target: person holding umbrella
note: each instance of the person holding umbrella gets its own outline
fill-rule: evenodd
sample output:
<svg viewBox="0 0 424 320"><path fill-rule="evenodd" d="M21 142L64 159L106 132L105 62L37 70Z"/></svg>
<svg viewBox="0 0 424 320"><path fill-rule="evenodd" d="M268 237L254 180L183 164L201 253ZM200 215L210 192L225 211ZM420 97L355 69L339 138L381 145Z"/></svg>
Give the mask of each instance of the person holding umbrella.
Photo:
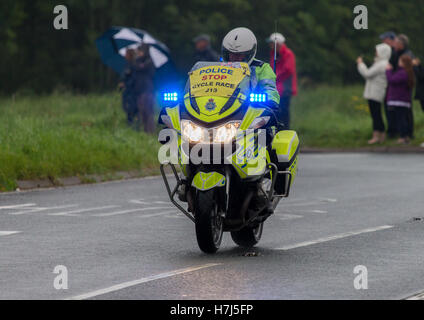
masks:
<svg viewBox="0 0 424 320"><path fill-rule="evenodd" d="M122 27L111 27L96 39L96 45L102 62L124 77L120 78L129 82L125 86L128 92L124 93L123 101L126 101L125 108L131 107L131 110L135 109L135 115L129 115L129 122L131 123L137 118L136 127L140 128L143 122L145 132L153 132L155 129L155 123L153 120L153 97L154 89L161 90L161 87L174 87L178 85L178 74L176 71L175 66L170 56L170 51L166 45L153 37L146 31L134 28ZM129 57L132 49L134 52L134 58ZM122 82L119 86L123 87Z"/></svg>
<svg viewBox="0 0 424 320"><path fill-rule="evenodd" d="M136 129L139 130L142 122L144 131L148 133L153 133L155 129L154 114L154 85L153 80L155 72L155 68L149 53L149 44L143 44L137 48L135 57L134 68L134 93L136 97L137 109L137 118Z"/></svg>
<svg viewBox="0 0 424 320"><path fill-rule="evenodd" d="M137 106L136 97L134 93L134 79L133 75L135 58L135 49L128 49L125 54L125 59L127 60L127 64L120 76L120 81L118 87L122 92L122 106L127 115L127 121L129 125L132 125L137 111Z"/></svg>

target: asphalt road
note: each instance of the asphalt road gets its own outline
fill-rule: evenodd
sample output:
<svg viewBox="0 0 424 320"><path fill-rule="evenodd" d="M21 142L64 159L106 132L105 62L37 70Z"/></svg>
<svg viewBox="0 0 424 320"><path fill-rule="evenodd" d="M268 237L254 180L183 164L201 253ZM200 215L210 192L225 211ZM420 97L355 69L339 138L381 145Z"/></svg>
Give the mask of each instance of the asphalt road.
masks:
<svg viewBox="0 0 424 320"><path fill-rule="evenodd" d="M424 291L424 222L417 218L424 217L424 157L419 155L362 154L305 154L300 157L299 173L290 198L281 202L275 215L266 222L263 237L258 247L251 250L236 248L228 234L224 238L221 250L214 256L202 254L197 247L193 223L177 211L169 202L161 178L151 178L63 188L0 194L0 299L290 299L403 299ZM356 266L366 266L367 289L355 289L354 280L358 275L365 276L364 269L358 274L353 273ZM64 277L63 268L54 274L55 266L66 266L68 289L56 289L54 284Z"/></svg>

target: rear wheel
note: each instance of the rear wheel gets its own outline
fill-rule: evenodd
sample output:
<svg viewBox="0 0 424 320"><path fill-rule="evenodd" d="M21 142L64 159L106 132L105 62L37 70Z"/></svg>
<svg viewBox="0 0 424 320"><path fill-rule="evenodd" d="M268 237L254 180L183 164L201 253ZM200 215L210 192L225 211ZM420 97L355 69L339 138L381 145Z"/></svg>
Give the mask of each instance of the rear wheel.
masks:
<svg viewBox="0 0 424 320"><path fill-rule="evenodd" d="M244 247L252 247L257 244L260 240L262 235L263 229L263 223L261 223L256 227L246 227L238 231L235 231L231 232L231 236L234 242L238 245Z"/></svg>
<svg viewBox="0 0 424 320"><path fill-rule="evenodd" d="M209 254L214 253L219 249L222 240L223 232L223 219L219 213L219 207L215 195L216 191L214 189L206 191L198 191L196 198L195 213L195 224L197 241L200 249L204 252Z"/></svg>

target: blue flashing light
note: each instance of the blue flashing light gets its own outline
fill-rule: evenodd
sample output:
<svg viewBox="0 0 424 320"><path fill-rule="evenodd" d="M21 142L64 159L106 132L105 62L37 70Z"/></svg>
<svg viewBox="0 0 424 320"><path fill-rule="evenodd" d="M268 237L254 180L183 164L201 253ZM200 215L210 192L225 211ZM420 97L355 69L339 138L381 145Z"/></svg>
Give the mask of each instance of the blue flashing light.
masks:
<svg viewBox="0 0 424 320"><path fill-rule="evenodd" d="M267 95L265 94L256 94L252 93L251 95L250 93L250 102L266 102L267 100Z"/></svg>
<svg viewBox="0 0 424 320"><path fill-rule="evenodd" d="M178 101L178 93L174 92L172 93L164 93L163 96L163 100L166 101Z"/></svg>

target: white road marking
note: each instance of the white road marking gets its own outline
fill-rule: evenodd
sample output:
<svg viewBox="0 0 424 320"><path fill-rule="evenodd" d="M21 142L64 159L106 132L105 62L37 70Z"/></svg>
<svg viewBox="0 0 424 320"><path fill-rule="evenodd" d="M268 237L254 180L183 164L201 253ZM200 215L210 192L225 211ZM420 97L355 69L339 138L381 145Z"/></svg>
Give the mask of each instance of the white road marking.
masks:
<svg viewBox="0 0 424 320"><path fill-rule="evenodd" d="M424 300L424 292L417 294L407 298L404 300Z"/></svg>
<svg viewBox="0 0 424 320"><path fill-rule="evenodd" d="M300 200L296 199L293 201L289 201L285 202L284 206L286 207L290 207L307 206L320 205L324 203L334 203L338 202L338 200L333 198L318 198L314 199L303 199L299 201Z"/></svg>
<svg viewBox="0 0 424 320"><path fill-rule="evenodd" d="M277 214L277 217L281 220L289 220L303 218L303 216L302 215L290 214Z"/></svg>
<svg viewBox="0 0 424 320"><path fill-rule="evenodd" d="M77 213L80 213L94 211L109 209L114 208L120 207L116 205L109 205L111 206L96 207L84 209L69 211L65 212L51 213L47 215L56 216L79 216L75 214Z"/></svg>
<svg viewBox="0 0 424 320"><path fill-rule="evenodd" d="M349 232L338 234L331 236L325 237L310 241L307 241L295 244L282 247L274 249L275 250L284 250L282 251L290 250L296 248L308 246L330 241L344 238L361 234L373 232L388 229L393 228L393 226L388 225L379 226L379 227L364 229L362 230Z"/></svg>
<svg viewBox="0 0 424 320"><path fill-rule="evenodd" d="M144 201L144 199L140 199L136 200L130 200L129 202L134 204L138 204L145 205L150 203Z"/></svg>
<svg viewBox="0 0 424 320"><path fill-rule="evenodd" d="M5 206L0 206L0 210L15 209L26 207L29 207L37 205L33 203L28 203L26 204L11 205Z"/></svg>
<svg viewBox="0 0 424 320"><path fill-rule="evenodd" d="M94 216L101 217L105 217L118 215L136 212L140 212L148 210L157 210L164 209L168 209L171 207L148 207L146 208L141 208L126 210L114 212L98 214L92 215Z"/></svg>
<svg viewBox="0 0 424 320"><path fill-rule="evenodd" d="M304 212L318 213L322 213L323 214L328 213L328 211L322 210L308 210Z"/></svg>
<svg viewBox="0 0 424 320"><path fill-rule="evenodd" d="M338 202L338 200L333 198L318 198L320 201L325 202L329 202L333 203Z"/></svg>
<svg viewBox="0 0 424 320"><path fill-rule="evenodd" d="M5 236L14 234L22 232L20 231L0 231L0 236Z"/></svg>
<svg viewBox="0 0 424 320"><path fill-rule="evenodd" d="M68 300L82 300L92 298L101 295L120 290L130 287L149 282L170 277L195 271L220 265L220 263L212 263L194 267L190 267L176 270L155 275L131 281L126 282L102 289L93 291L88 293L79 295L65 299Z"/></svg>
<svg viewBox="0 0 424 320"><path fill-rule="evenodd" d="M322 202L318 200L316 201L305 202L301 203L302 202L296 203L290 203L288 202L284 204L284 207L295 207L308 206L312 206L321 205L322 203Z"/></svg>
<svg viewBox="0 0 424 320"><path fill-rule="evenodd" d="M20 215L24 214L33 213L44 211L52 210L70 208L79 206L76 204L74 205L57 206L53 207L37 207L31 208L27 210L23 211L13 212L8 213L8 214L13 215Z"/></svg>

